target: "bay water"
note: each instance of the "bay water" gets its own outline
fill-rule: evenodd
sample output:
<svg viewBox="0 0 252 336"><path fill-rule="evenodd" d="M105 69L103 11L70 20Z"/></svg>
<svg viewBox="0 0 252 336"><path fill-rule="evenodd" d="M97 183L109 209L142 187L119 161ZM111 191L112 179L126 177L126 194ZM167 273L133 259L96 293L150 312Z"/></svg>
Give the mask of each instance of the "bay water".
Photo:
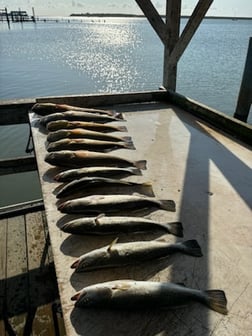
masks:
<svg viewBox="0 0 252 336"><path fill-rule="evenodd" d="M157 89L162 85L163 53L163 45L146 19L139 18L57 18L57 21L39 21L35 23L13 23L10 30L5 22L0 22L0 99L31 98L45 96L94 93L131 92ZM232 116L235 110L246 57L249 39L252 35L252 20L210 19L204 19L178 64L177 92L199 101L207 105ZM42 197L36 172L5 176L0 178L0 206L21 202ZM29 133L29 125L0 126L0 159L24 155ZM185 25L187 19L182 19L181 30ZM250 113L249 123L251 123L252 117Z"/></svg>

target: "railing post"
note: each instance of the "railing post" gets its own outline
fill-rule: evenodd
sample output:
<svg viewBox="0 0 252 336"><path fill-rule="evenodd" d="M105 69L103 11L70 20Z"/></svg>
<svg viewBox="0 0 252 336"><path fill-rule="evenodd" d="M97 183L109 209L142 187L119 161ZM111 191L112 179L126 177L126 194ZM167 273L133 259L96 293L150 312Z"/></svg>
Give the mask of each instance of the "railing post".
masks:
<svg viewBox="0 0 252 336"><path fill-rule="evenodd" d="M177 67L177 61L171 63L169 57L177 42L179 38L180 28L181 4L181 0L171 0L166 2L166 40L164 44L164 56L163 79L163 84L165 88L176 92Z"/></svg>
<svg viewBox="0 0 252 336"><path fill-rule="evenodd" d="M241 84L235 114L234 112L234 117L242 121L247 122L247 120L252 102L252 37L250 37L248 49L247 56L244 69L243 76Z"/></svg>

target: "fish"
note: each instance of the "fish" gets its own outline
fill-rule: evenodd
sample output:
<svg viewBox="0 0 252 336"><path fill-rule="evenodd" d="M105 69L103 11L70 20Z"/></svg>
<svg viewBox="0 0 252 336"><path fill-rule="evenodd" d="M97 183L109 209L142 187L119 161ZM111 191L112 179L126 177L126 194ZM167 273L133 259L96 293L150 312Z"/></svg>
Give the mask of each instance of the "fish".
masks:
<svg viewBox="0 0 252 336"><path fill-rule="evenodd" d="M161 223L154 220L149 219L141 217L117 216L107 216L103 214L93 217L84 217L72 220L66 223L59 228L63 231L68 233L84 235L88 234L93 235L107 235L123 233L149 232L164 231L165 233L172 234L179 237L183 237L183 227L181 222L169 222Z"/></svg>
<svg viewBox="0 0 252 336"><path fill-rule="evenodd" d="M134 144L131 142L115 142L99 140L89 139L73 139L65 138L54 142L48 143L50 144L46 147L48 152L64 150L88 150L102 152L109 152L118 149L126 149L135 150Z"/></svg>
<svg viewBox="0 0 252 336"><path fill-rule="evenodd" d="M59 182L69 182L73 180L82 178L83 177L105 177L122 178L127 177L133 175L141 175L141 170L137 168L131 167L126 168L108 167L97 167L93 166L95 167L87 167L76 169L70 169L59 173L54 176L54 179Z"/></svg>
<svg viewBox="0 0 252 336"><path fill-rule="evenodd" d="M88 196L66 201L58 205L58 209L63 213L67 213L69 214L73 213L96 214L105 213L107 214L120 212L125 211L138 211L151 208L158 209L162 209L168 211L175 211L176 209L175 202L172 200L160 200L152 197L148 197L139 195L91 195L93 196Z"/></svg>
<svg viewBox="0 0 252 336"><path fill-rule="evenodd" d="M115 142L131 142L132 144L132 140L130 136L117 136L100 132L92 131L83 129L79 129L75 128L77 129L64 130L64 129L52 132L49 132L47 136L47 141L50 142L54 142L65 138L76 139L84 138L89 139L108 141Z"/></svg>
<svg viewBox="0 0 252 336"><path fill-rule="evenodd" d="M59 112L72 111L80 111L92 113L105 114L109 115L114 116L117 112L109 110L90 108L86 107L81 107L73 106L65 104L45 103L37 103L30 109L34 112L40 115L44 116L50 114Z"/></svg>
<svg viewBox="0 0 252 336"><path fill-rule="evenodd" d="M196 240L190 240L172 244L168 242L154 240L152 241L138 241L123 243L116 243L117 238L111 244L91 251L80 256L71 266L75 271L76 273L85 272L101 269L118 267L130 265L139 264L146 261L168 257L170 255L176 253L180 253L196 257L202 257L201 248Z"/></svg>
<svg viewBox="0 0 252 336"><path fill-rule="evenodd" d="M78 111L67 111L65 112L60 112L51 114L46 116L42 116L40 119L40 124L46 127L46 126L49 122L58 120L83 121L102 123L106 123L116 121L125 121L121 113L119 113L113 116L106 115L102 115L93 113Z"/></svg>
<svg viewBox="0 0 252 336"><path fill-rule="evenodd" d="M114 193L121 193L124 188L128 192L130 190L153 196L152 186L150 182L140 183L121 180L109 178L97 177L84 177L80 179L72 181L67 184L57 193L56 197L58 198L67 197L75 194L76 193L83 195L88 195L97 193L101 194Z"/></svg>
<svg viewBox="0 0 252 336"><path fill-rule="evenodd" d="M52 152L45 154L45 161L50 164L56 166L68 167L73 168L84 167L101 166L124 167L134 167L145 170L146 168L146 160L133 161L120 157L108 154L81 150L75 151L63 150L65 151Z"/></svg>
<svg viewBox="0 0 252 336"><path fill-rule="evenodd" d="M81 128L89 130L96 131L104 133L117 132L126 132L128 131L126 126L113 125L109 124L102 124L93 122L77 121L60 120L56 120L56 121L49 122L47 125L47 130L50 131L56 131L62 129L70 129Z"/></svg>
<svg viewBox="0 0 252 336"><path fill-rule="evenodd" d="M181 306L185 306L195 302L203 305L217 312L225 315L228 314L226 296L224 291L219 289L203 290L195 289L186 287L182 284L177 284L169 282L139 281L131 280L115 280L113 281L105 282L92 285L86 287L74 294L70 299L75 302L75 307L80 308L91 308L133 310L138 310L151 309L155 311L158 309L173 309Z"/></svg>

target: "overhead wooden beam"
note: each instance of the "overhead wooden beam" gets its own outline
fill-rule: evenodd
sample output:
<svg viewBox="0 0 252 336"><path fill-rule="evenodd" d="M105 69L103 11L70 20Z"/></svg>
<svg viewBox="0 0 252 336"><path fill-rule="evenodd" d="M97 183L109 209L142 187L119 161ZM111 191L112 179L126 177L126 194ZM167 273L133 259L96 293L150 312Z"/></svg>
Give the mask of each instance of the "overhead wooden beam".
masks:
<svg viewBox="0 0 252 336"><path fill-rule="evenodd" d="M154 29L163 43L167 42L166 41L166 37L165 24L161 17L154 6L150 0L135 0L139 6Z"/></svg>
<svg viewBox="0 0 252 336"><path fill-rule="evenodd" d="M170 55L169 59L169 63L172 64L177 63L184 51L188 45L201 22L207 12L213 1L214 0L199 0L196 6L185 27L177 43L173 49Z"/></svg>
<svg viewBox="0 0 252 336"><path fill-rule="evenodd" d="M169 62L169 57L178 41L179 37L180 29L181 5L181 0L168 0L166 6L166 36L164 54L163 78L163 84L165 88L171 90L175 91L176 89L177 66L177 62Z"/></svg>

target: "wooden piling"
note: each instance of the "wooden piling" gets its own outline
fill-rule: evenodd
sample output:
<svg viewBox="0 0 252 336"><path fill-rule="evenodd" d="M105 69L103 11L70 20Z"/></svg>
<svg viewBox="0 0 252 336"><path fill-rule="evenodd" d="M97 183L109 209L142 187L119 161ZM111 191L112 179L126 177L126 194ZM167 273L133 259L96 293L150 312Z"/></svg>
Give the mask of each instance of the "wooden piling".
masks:
<svg viewBox="0 0 252 336"><path fill-rule="evenodd" d="M5 8L5 13L8 26L9 30L10 28L10 22L8 12L6 6Z"/></svg>
<svg viewBox="0 0 252 336"><path fill-rule="evenodd" d="M247 120L252 102L252 37L250 37L248 48L247 56L244 69L243 76L242 80L239 94L235 114L234 112L234 117L242 121L247 122Z"/></svg>

